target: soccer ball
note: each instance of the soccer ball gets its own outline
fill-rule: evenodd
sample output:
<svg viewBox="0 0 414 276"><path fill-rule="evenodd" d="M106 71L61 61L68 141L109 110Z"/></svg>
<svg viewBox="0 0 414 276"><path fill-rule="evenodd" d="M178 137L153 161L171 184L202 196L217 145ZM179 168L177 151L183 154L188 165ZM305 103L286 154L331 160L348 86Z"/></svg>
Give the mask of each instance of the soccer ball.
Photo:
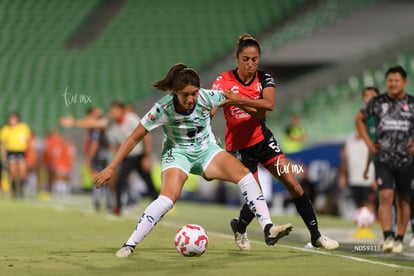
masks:
<svg viewBox="0 0 414 276"><path fill-rule="evenodd" d="M175 245L178 252L187 257L196 256L200 256L206 251L208 244L208 236L204 228L198 225L194 224L186 224L177 231L175 238Z"/></svg>
<svg viewBox="0 0 414 276"><path fill-rule="evenodd" d="M354 223L360 228L368 228L373 225L373 224L375 221L375 216L368 208L364 206L365 207L358 208L355 213L354 216Z"/></svg>

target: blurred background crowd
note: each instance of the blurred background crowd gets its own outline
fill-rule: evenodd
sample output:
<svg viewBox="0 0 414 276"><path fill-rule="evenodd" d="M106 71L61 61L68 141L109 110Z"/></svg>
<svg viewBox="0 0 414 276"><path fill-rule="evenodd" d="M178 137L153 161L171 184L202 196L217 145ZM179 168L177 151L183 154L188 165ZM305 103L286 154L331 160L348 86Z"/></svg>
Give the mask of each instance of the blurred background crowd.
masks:
<svg viewBox="0 0 414 276"><path fill-rule="evenodd" d="M354 135L354 120L356 112L363 106L362 92L366 86L375 86L385 93L385 69L394 64L401 64L408 72L408 94L413 90L414 55L413 2L401 0L262 0L253 5L247 0L211 1L71 0L58 1L40 0L2 0L0 4L1 39L0 46L0 115L2 126L23 125L24 144L17 145L16 152L24 152L23 165L15 167L2 155L1 196L45 199L79 193L92 194L91 206L97 210L105 209L119 215L123 207L137 204L142 196L154 197L160 185L159 160L162 138L158 131L119 169L117 176L104 191L94 191L93 174L103 168L128 133L127 125L136 123L149 109L151 103L163 95L151 88L151 82L160 78L172 64L183 62L196 69L201 75L203 87L210 88L218 73L235 67L233 48L239 34L248 32L260 40L263 48L261 67L275 76L277 92L275 111L268 115L267 122L289 157L301 168L297 176L314 203L318 212L350 218L356 206L351 196L343 171L346 142ZM190 178L182 195L184 199L235 205L241 204L238 188L219 181L206 185L204 179L195 176ZM296 212L283 187L264 171L259 171L266 199L274 212ZM215 116L212 126L219 137L224 137L224 116Z"/></svg>

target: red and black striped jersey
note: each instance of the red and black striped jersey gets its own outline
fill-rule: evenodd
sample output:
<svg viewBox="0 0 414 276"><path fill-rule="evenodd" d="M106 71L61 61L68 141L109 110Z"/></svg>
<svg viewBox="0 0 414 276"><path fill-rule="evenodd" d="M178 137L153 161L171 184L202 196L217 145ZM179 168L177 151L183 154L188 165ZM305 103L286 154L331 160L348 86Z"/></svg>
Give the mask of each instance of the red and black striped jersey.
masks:
<svg viewBox="0 0 414 276"><path fill-rule="evenodd" d="M248 113L236 106L224 106L224 116L226 120L226 134L225 136L226 150L230 151L239 150L249 147L258 143L264 139L263 132L265 128L264 120L254 118ZM215 81L213 85L213 89L230 90L238 94L242 97L253 99L257 99L262 98L262 92L265 87L275 87L275 83L273 77L264 71L260 70L256 70L256 75L249 83L245 84L243 82L237 74L237 69L230 71L221 73L219 77Z"/></svg>

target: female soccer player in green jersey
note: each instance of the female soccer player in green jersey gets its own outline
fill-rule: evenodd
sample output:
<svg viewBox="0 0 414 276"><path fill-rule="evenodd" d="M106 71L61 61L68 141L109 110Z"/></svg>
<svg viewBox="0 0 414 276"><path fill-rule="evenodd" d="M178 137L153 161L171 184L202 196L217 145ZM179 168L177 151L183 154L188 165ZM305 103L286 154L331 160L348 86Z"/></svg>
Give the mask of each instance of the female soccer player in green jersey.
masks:
<svg viewBox="0 0 414 276"><path fill-rule="evenodd" d="M161 162L162 174L162 185L159 197L152 202L145 210L132 234L123 246L116 253L116 257L128 257L133 253L134 249L172 207L179 197L189 173L201 175L207 179L219 179L236 183L240 188L244 199L254 213L264 232L266 244L273 245L282 237L288 234L292 229L292 224L275 225L271 221L269 211L259 186L254 177L236 158L219 147L211 130L210 121L210 110L226 100L220 91L200 89L200 79L196 71L183 64L176 64L170 69L165 78L153 84L157 89L170 92L154 104L150 111L145 115L133 132L120 148L111 163L95 177L96 188L102 186L113 176L115 169L134 146L142 140L147 133L157 127L162 126L164 133L164 145Z"/></svg>

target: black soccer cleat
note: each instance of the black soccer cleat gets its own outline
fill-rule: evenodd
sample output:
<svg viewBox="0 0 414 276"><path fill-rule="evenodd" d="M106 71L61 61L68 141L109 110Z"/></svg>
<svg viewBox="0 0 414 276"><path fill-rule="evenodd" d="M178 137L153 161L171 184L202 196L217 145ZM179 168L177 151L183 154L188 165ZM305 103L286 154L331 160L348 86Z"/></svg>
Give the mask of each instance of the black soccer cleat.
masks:
<svg viewBox="0 0 414 276"><path fill-rule="evenodd" d="M269 224L265 226L264 235L266 244L270 246L276 244L282 237L286 236L292 231L293 227L290 223L286 223L288 224L279 225Z"/></svg>

